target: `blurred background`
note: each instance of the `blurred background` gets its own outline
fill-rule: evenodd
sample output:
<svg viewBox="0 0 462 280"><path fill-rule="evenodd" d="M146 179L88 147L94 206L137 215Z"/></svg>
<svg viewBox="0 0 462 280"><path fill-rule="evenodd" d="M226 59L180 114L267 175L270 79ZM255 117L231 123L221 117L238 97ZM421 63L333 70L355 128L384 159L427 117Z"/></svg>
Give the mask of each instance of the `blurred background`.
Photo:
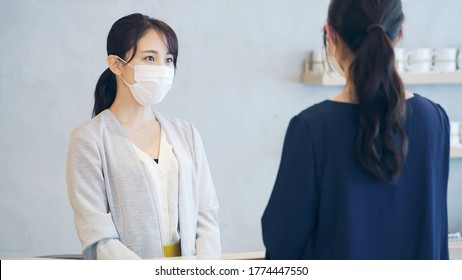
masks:
<svg viewBox="0 0 462 280"><path fill-rule="evenodd" d="M219 217L224 253L264 250L261 235L260 219L270 195L278 168L284 135L290 118L305 108L334 96L342 90L341 86L327 87L301 84L303 62L312 50L322 48L322 29L327 13L328 0L195 0L99 0L66 1L58 0L0 0L0 256L34 256L60 254L79 254L81 250L73 222L73 212L68 201L65 178L66 158L69 137L72 129L91 117L94 87L99 76L106 68L106 37L112 24L122 16L138 12L166 21L176 32L179 39L178 69L173 88L162 103L153 108L158 111L190 121L196 126L202 135L220 204ZM461 48L460 23L462 0L403 0L406 18L403 41L398 46L406 48L427 47L431 48L452 47ZM407 88L443 105L452 121L462 121L462 85L416 85ZM449 232L462 232L462 159L452 159L449 187Z"/></svg>

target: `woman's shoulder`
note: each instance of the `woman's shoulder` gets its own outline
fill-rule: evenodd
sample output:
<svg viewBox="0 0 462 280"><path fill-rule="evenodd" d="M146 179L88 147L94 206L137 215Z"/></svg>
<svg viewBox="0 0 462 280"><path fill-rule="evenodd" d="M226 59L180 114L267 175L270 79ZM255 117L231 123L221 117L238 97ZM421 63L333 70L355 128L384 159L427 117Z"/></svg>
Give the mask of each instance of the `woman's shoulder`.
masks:
<svg viewBox="0 0 462 280"><path fill-rule="evenodd" d="M105 110L96 116L82 123L78 126L73 129L72 133L72 137L77 137L95 135L100 134L103 129L108 126L108 123L113 122L111 114L109 110Z"/></svg>
<svg viewBox="0 0 462 280"><path fill-rule="evenodd" d="M429 99L418 94L414 93L414 97L409 100L410 101L408 105L410 109L409 112L411 115L426 116L430 118L433 116L439 116L447 120L447 114L444 108L439 104Z"/></svg>
<svg viewBox="0 0 462 280"><path fill-rule="evenodd" d="M438 110L444 110L441 105L431 100L430 99L420 95L421 94L414 93L414 97L410 99L408 100L410 100L413 107L419 106L419 107L428 109L432 108L436 108Z"/></svg>
<svg viewBox="0 0 462 280"><path fill-rule="evenodd" d="M351 114L351 112L355 111L357 107L357 104L347 103L338 102L329 100L325 100L315 104L305 109L298 114L294 117L306 122L320 122L324 120L337 119L342 116L342 117L346 114Z"/></svg>

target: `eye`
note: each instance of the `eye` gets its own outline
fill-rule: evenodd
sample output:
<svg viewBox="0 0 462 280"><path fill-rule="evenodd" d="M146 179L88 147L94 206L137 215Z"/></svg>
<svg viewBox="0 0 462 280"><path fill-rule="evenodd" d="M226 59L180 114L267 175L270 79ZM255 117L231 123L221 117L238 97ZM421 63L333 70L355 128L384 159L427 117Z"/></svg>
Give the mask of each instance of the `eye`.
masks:
<svg viewBox="0 0 462 280"><path fill-rule="evenodd" d="M169 63L173 63L173 58L169 57L167 59L166 57L166 62Z"/></svg>
<svg viewBox="0 0 462 280"><path fill-rule="evenodd" d="M148 56L144 58L146 59L145 60L152 62L156 61L155 60L154 56Z"/></svg>

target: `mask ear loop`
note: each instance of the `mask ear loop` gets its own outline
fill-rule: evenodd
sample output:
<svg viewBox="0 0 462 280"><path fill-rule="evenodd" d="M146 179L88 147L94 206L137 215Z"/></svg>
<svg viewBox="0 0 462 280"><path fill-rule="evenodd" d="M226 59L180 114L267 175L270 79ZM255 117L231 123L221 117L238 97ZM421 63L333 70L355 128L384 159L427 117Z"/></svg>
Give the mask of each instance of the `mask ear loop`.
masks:
<svg viewBox="0 0 462 280"><path fill-rule="evenodd" d="M327 33L326 26L324 26L323 31L324 52L324 59L326 63L323 63L324 70L328 75L328 76L332 77L332 73L334 73L335 72L333 67L330 62L328 58L330 57L329 52L328 54L328 49L331 47L327 39Z"/></svg>
<svg viewBox="0 0 462 280"><path fill-rule="evenodd" d="M330 46L329 42L327 39L327 33L326 26L324 26L323 32L323 36L324 46L325 52L324 52L327 59L327 65L324 66L325 71L327 71L328 75L331 76L331 73L335 73L336 71L334 67L331 64L328 58L334 59L337 61L336 63L341 70L345 73L345 69L340 64L336 58L336 55L337 49L336 45ZM328 55L328 48L333 47L333 56ZM335 34L332 34L334 42L335 43L336 41ZM332 27L331 29L331 34L332 32ZM328 69L326 69L327 67L328 65Z"/></svg>
<svg viewBox="0 0 462 280"><path fill-rule="evenodd" d="M324 25L323 30L323 58L322 56L323 66L324 72L329 74L328 63L326 63L327 59L327 47L328 49L327 42L327 35L326 28Z"/></svg>
<svg viewBox="0 0 462 280"><path fill-rule="evenodd" d="M117 58L126 64L127 64L133 68L134 68L132 65L123 59L116 55L115 55Z"/></svg>
<svg viewBox="0 0 462 280"><path fill-rule="evenodd" d="M125 80L122 75L119 75L119 76L126 85L128 87L132 86L128 84Z"/></svg>
<svg viewBox="0 0 462 280"><path fill-rule="evenodd" d="M123 59L116 55L115 55L119 60L133 68L134 68L134 67ZM129 87L131 86L124 80L126 79L124 79L122 74L119 75L119 76L125 84Z"/></svg>

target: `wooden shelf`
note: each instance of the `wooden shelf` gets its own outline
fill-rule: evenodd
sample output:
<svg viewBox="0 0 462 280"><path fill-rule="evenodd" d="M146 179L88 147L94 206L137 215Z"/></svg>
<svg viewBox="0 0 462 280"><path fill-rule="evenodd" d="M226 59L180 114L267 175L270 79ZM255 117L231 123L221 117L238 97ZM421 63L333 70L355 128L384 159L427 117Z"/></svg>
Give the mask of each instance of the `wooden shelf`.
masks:
<svg viewBox="0 0 462 280"><path fill-rule="evenodd" d="M450 152L450 157L453 158L462 158L462 147L460 148L451 147Z"/></svg>
<svg viewBox="0 0 462 280"><path fill-rule="evenodd" d="M401 74L404 84L408 85L417 84L462 84L462 71L457 72L449 73L425 73L421 74L413 73L405 73ZM345 85L345 79L337 74L329 74L325 73L321 74L304 73L302 76L302 82L306 84L316 85L331 86L340 86Z"/></svg>
<svg viewBox="0 0 462 280"><path fill-rule="evenodd" d="M302 76L302 82L306 84L319 85L330 86L345 85L345 79L342 77L334 73L332 74L320 74L304 73Z"/></svg>

